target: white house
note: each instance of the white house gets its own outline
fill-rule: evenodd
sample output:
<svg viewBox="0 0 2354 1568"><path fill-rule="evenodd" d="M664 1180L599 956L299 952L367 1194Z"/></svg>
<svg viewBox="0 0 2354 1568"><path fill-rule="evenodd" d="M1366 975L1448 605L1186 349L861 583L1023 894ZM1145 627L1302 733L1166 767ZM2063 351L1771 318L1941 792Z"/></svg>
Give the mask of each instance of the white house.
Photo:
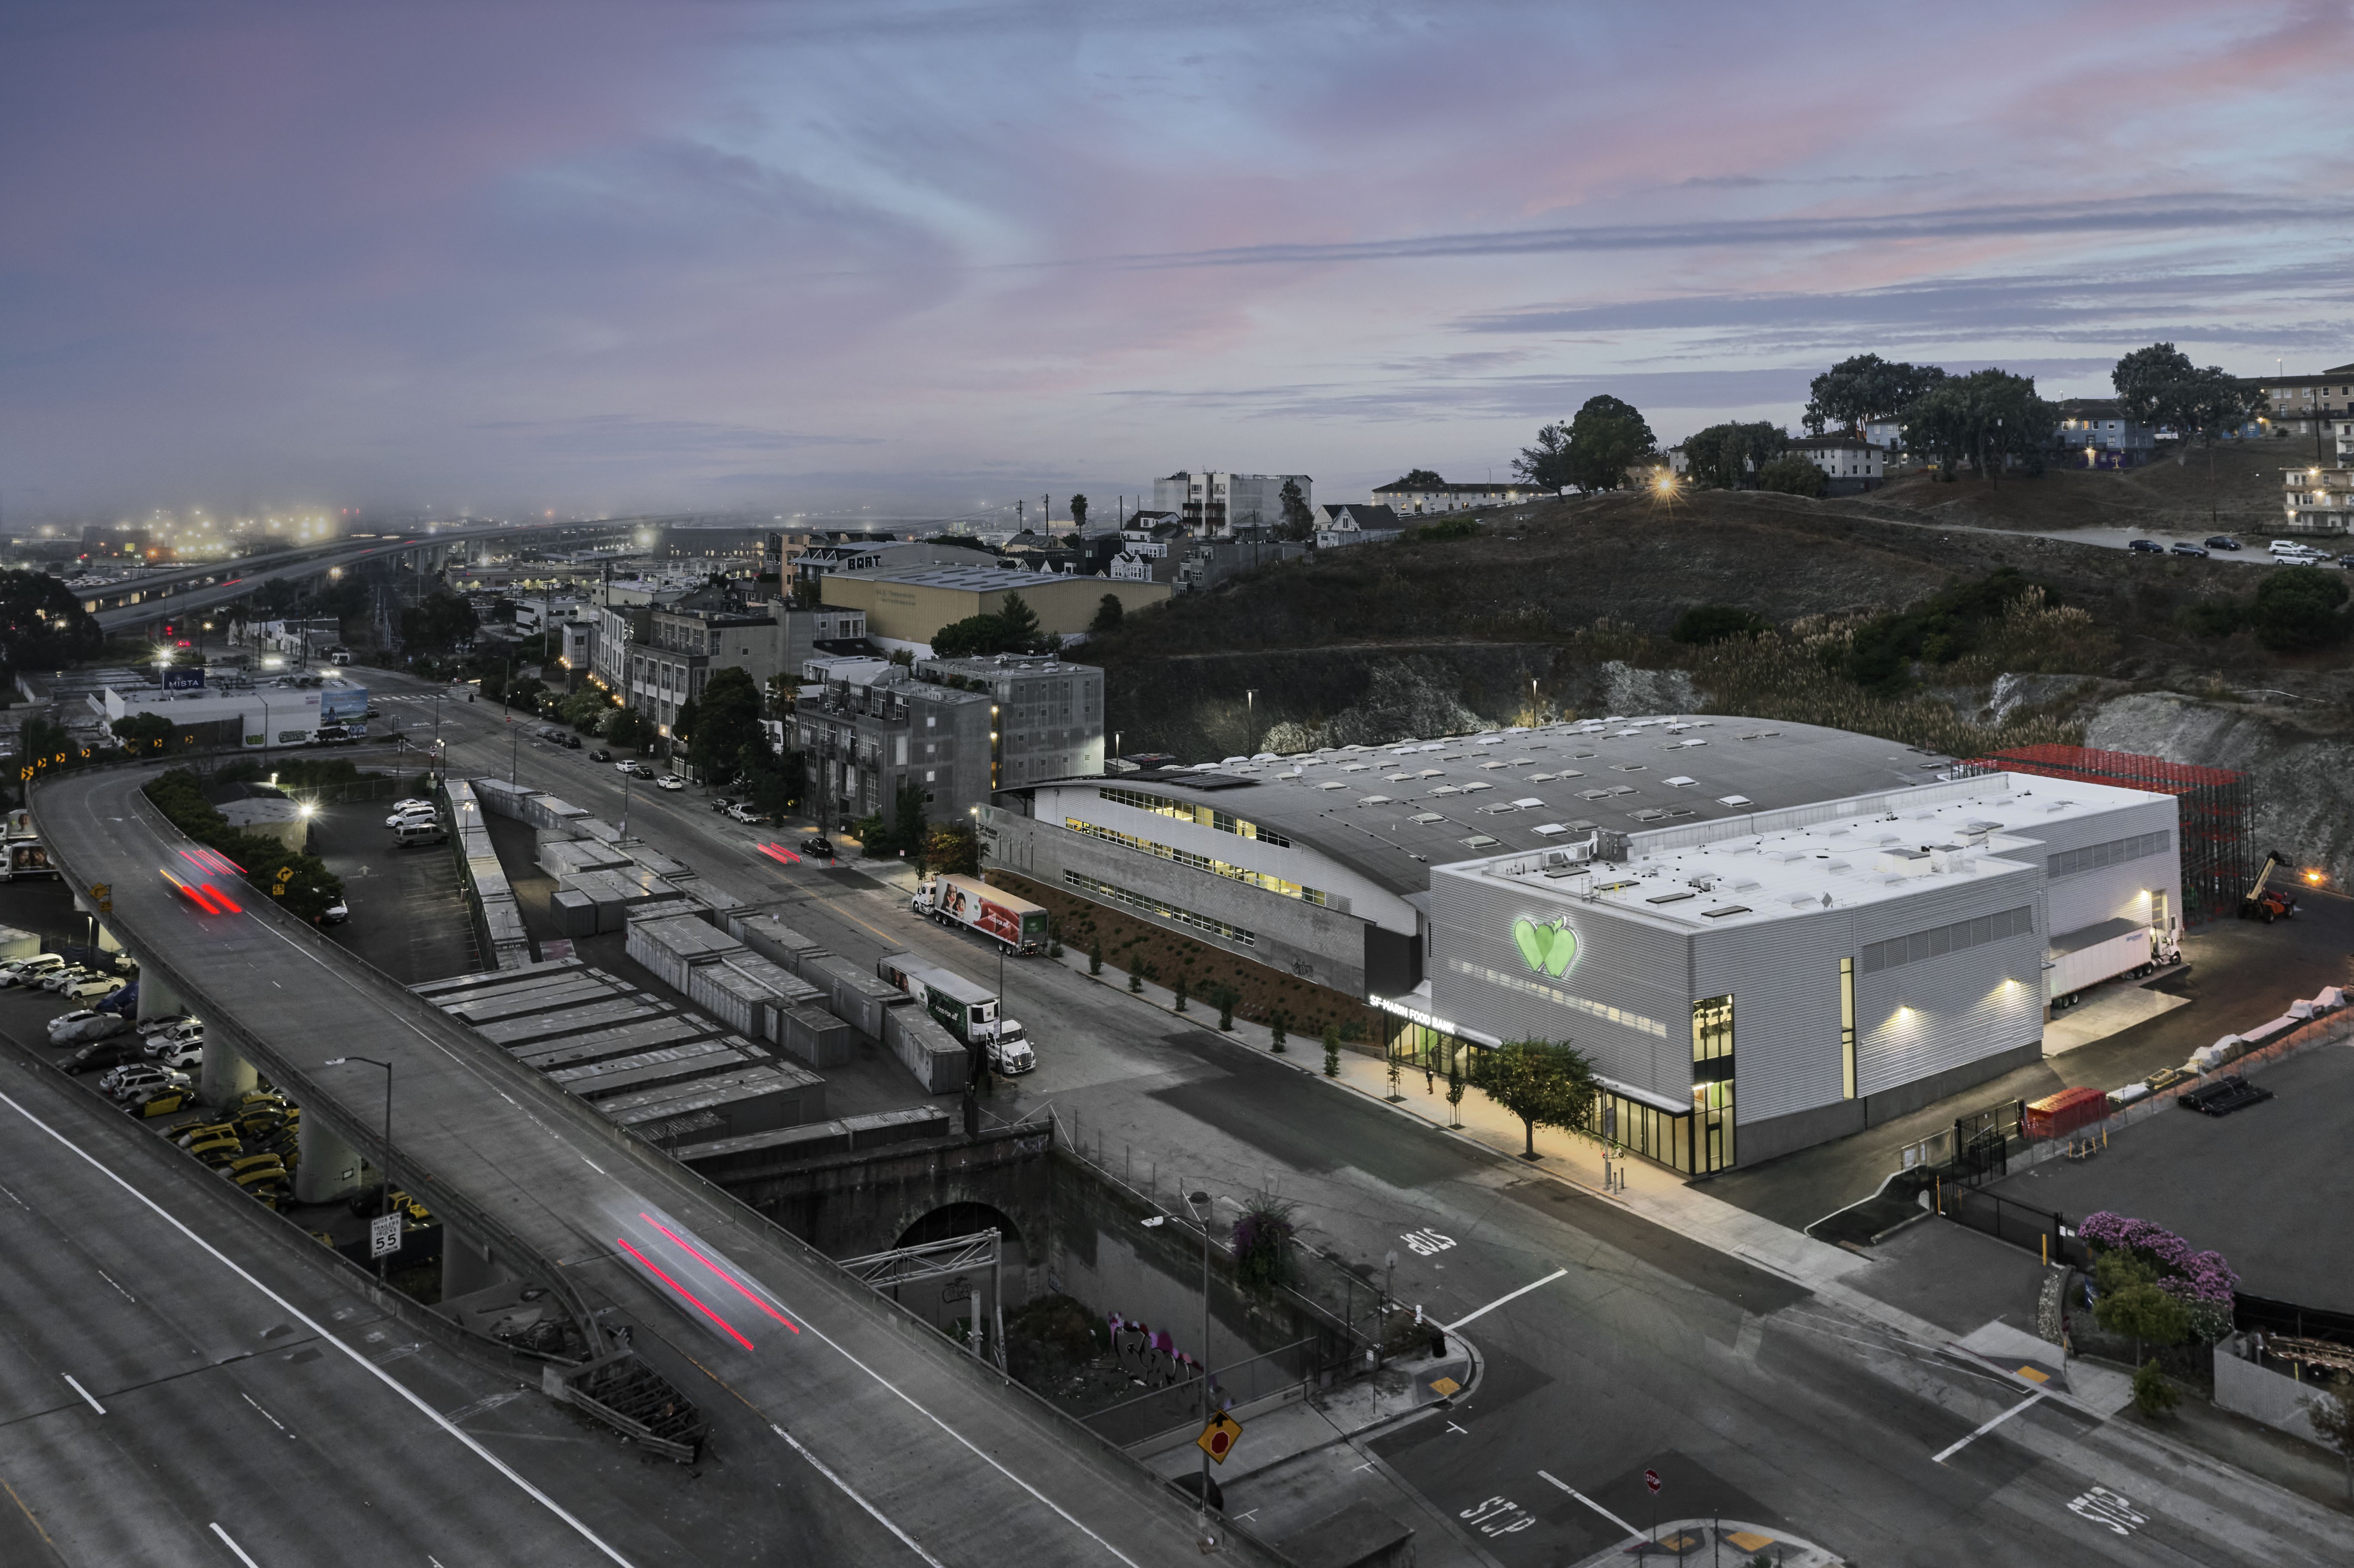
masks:
<svg viewBox="0 0 2354 1568"><path fill-rule="evenodd" d="M1412 482L1403 479L1375 489L1372 493L1374 503L1386 505L1403 516L1447 513L1548 498L1552 493L1541 486L1517 482L1487 484Z"/></svg>
<svg viewBox="0 0 2354 1568"><path fill-rule="evenodd" d="M1328 504L1321 509L1325 515L1316 533L1315 541L1319 548L1330 548L1356 544L1394 540L1405 528L1392 506L1365 504Z"/></svg>
<svg viewBox="0 0 2354 1568"><path fill-rule="evenodd" d="M1832 482L1834 493L1876 488L1884 477L1885 447L1852 435L1840 433L1807 437L1792 442L1787 450L1813 461Z"/></svg>

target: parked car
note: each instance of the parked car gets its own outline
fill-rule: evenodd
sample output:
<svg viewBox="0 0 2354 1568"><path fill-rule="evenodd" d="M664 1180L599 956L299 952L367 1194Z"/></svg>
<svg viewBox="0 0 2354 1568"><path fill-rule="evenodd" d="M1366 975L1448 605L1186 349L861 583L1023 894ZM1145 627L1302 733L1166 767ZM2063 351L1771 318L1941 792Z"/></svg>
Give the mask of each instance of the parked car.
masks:
<svg viewBox="0 0 2354 1568"><path fill-rule="evenodd" d="M439 814L432 807L423 807L397 810L385 820L385 827L396 830L411 822L430 822L439 821Z"/></svg>
<svg viewBox="0 0 2354 1568"><path fill-rule="evenodd" d="M2206 547L2185 541L2176 541L2171 547L2171 553L2175 555L2206 558L2211 553Z"/></svg>
<svg viewBox="0 0 2354 1568"><path fill-rule="evenodd" d="M626 770L634 778L642 779L653 779L656 776L654 770L643 761L635 761L629 764Z"/></svg>
<svg viewBox="0 0 2354 1568"><path fill-rule="evenodd" d="M663 790L673 792L683 790L686 788L686 780L676 775L664 775L657 779L657 787Z"/></svg>
<svg viewBox="0 0 2354 1568"><path fill-rule="evenodd" d="M40 953L0 964L0 989L33 983L44 975L67 967L67 961L61 955L51 953Z"/></svg>
<svg viewBox="0 0 2354 1568"><path fill-rule="evenodd" d="M629 760L616 760L613 765L620 773L630 774L638 764Z"/></svg>
<svg viewBox="0 0 2354 1568"><path fill-rule="evenodd" d="M165 1086L136 1094L125 1102L126 1109L135 1116L149 1118L176 1114L186 1108L194 1092L192 1087L184 1086Z"/></svg>
<svg viewBox="0 0 2354 1568"><path fill-rule="evenodd" d="M106 1016L90 1008L79 1008L58 1015L48 1021L48 1030L53 1044L58 1043L61 1033L91 1019Z"/></svg>
<svg viewBox="0 0 2354 1568"><path fill-rule="evenodd" d="M340 896L322 912L319 917L322 924L339 924L348 919L350 912L347 899Z"/></svg>
<svg viewBox="0 0 2354 1568"><path fill-rule="evenodd" d="M613 755L609 748L599 747L590 753L589 760L599 763L611 763L614 759Z"/></svg>
<svg viewBox="0 0 2354 1568"><path fill-rule="evenodd" d="M726 813L730 819L745 824L758 824L763 820L761 814L751 809L747 804L739 802L730 807Z"/></svg>
<svg viewBox="0 0 2354 1568"><path fill-rule="evenodd" d="M2130 540L2127 546L2132 552L2160 554L2165 553L2165 547L2153 540L2143 538Z"/></svg>
<svg viewBox="0 0 2354 1568"><path fill-rule="evenodd" d="M90 977L97 972L80 964L70 964L60 968L48 970L31 982L36 989L53 991L74 980Z"/></svg>
<svg viewBox="0 0 2354 1568"><path fill-rule="evenodd" d="M128 1039L104 1039L82 1046L60 1065L65 1072L74 1075L117 1066L135 1058L138 1047L135 1041Z"/></svg>
<svg viewBox="0 0 2354 1568"><path fill-rule="evenodd" d="M411 797L394 802L391 810L395 814L413 810L431 810L435 809L435 801L422 798Z"/></svg>
<svg viewBox="0 0 2354 1568"><path fill-rule="evenodd" d="M119 1100L126 1100L133 1094L145 1089L168 1086L181 1087L190 1086L192 1080L185 1074L152 1064L137 1063L125 1065L111 1070L101 1077L99 1086L101 1091Z"/></svg>
<svg viewBox="0 0 2354 1568"><path fill-rule="evenodd" d="M175 1045L153 1058L162 1065L176 1071L193 1071L201 1068L204 1056L204 1046L200 1042Z"/></svg>
<svg viewBox="0 0 2354 1568"><path fill-rule="evenodd" d="M60 994L77 1000L87 1000L111 996L123 990L130 983L116 976L105 975L91 975L59 988Z"/></svg>
<svg viewBox="0 0 2354 1568"><path fill-rule="evenodd" d="M2243 548L2242 543L2231 536L2219 535L2207 537L2203 542L2208 548L2236 552Z"/></svg>
<svg viewBox="0 0 2354 1568"><path fill-rule="evenodd" d="M833 859L835 853L834 848L828 839L821 837L811 837L801 842L799 847L800 853L806 857L824 859Z"/></svg>

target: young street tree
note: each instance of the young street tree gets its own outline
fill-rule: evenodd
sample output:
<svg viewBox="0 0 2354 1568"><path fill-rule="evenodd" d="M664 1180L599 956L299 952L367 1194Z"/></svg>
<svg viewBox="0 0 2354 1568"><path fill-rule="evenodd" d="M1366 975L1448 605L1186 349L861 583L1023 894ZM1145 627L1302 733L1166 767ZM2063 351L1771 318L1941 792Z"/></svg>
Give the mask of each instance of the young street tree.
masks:
<svg viewBox="0 0 2354 1568"><path fill-rule="evenodd" d="M1539 1124L1566 1131L1583 1131L1592 1127L1596 1089L1590 1062L1568 1044L1530 1040L1508 1043L1480 1060L1477 1084L1493 1101L1523 1122L1526 1144L1523 1158L1534 1160L1533 1130Z"/></svg>

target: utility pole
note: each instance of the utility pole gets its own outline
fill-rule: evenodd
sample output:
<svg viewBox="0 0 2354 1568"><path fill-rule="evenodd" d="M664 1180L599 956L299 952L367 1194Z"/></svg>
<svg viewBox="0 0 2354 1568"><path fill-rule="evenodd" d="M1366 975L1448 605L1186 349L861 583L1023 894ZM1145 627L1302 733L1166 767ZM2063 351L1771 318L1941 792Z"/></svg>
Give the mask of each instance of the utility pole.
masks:
<svg viewBox="0 0 2354 1568"><path fill-rule="evenodd" d="M1204 1190L1188 1193L1187 1201L1203 1230L1203 1330L1200 1347L1201 1386L1199 1403L1200 1425L1207 1430L1210 1371L1210 1237L1209 1222L1211 1197ZM1207 1538L1206 1511L1210 1480L1210 1456L1207 1448L1204 1446L1197 1499L1197 1526Z"/></svg>

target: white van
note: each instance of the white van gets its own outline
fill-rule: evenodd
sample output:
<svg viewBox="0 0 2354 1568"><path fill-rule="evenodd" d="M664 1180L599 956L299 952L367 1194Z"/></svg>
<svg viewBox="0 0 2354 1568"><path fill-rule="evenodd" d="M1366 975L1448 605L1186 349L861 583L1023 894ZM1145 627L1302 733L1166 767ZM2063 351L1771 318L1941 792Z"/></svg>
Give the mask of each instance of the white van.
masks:
<svg viewBox="0 0 2354 1568"><path fill-rule="evenodd" d="M420 820L403 823L393 830L394 847L442 844L448 842L447 829L438 821Z"/></svg>

